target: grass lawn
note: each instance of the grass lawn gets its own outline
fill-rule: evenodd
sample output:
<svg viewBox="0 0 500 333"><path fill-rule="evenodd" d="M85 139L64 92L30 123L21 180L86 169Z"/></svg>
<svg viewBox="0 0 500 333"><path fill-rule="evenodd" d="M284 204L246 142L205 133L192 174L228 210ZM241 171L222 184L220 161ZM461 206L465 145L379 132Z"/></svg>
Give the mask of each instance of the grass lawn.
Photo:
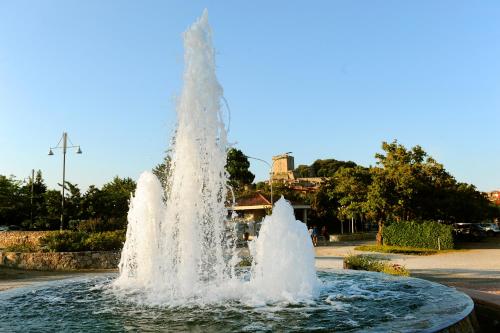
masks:
<svg viewBox="0 0 500 333"><path fill-rule="evenodd" d="M365 245L361 246L355 247L355 250L362 251L376 252L383 253L408 254L406 255L430 255L442 253L452 252L459 251L464 251L462 250L458 250L454 249L448 250L441 250L441 251L434 249L418 248L410 247L392 246L384 245L380 246L376 245Z"/></svg>

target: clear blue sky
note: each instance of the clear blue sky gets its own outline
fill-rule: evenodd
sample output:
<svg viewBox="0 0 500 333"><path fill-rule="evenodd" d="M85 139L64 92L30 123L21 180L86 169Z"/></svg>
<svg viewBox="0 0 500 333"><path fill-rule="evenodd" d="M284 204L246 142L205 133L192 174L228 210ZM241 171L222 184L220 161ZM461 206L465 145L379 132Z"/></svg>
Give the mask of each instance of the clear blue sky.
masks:
<svg viewBox="0 0 500 333"><path fill-rule="evenodd" d="M85 188L91 184L102 185L116 175L137 178L141 172L161 162L175 124L174 101L182 86L182 33L207 7L217 50L218 76L232 111L229 140L249 155L269 160L275 154L292 150L297 165L310 163L319 158L350 160L366 166L375 163L374 154L380 151L381 142L396 139L408 147L418 144L445 166L460 181L469 182L486 191L500 188L500 1L490 1L306 1L0 1L0 174L27 177L33 168L42 170L49 186L54 188L61 175L62 155L47 156L48 147L56 145L65 129L73 142L82 146L83 155L68 154L66 179ZM254 160L251 167L259 180L267 178L267 166Z"/></svg>

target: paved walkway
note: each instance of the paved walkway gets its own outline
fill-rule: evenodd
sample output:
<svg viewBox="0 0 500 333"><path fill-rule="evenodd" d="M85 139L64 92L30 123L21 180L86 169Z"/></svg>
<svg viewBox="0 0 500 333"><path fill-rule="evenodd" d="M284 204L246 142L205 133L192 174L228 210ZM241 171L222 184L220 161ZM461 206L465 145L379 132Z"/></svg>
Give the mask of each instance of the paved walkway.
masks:
<svg viewBox="0 0 500 333"><path fill-rule="evenodd" d="M395 263L403 265L410 270L412 276L424 278L452 286L478 290L500 295L500 236L479 243L461 244L463 250L454 252L425 256L390 254L354 251L355 247L362 244L374 244L374 242L340 243L334 246L316 247L316 267L321 268L342 268L342 258L349 253L365 253L387 259Z"/></svg>

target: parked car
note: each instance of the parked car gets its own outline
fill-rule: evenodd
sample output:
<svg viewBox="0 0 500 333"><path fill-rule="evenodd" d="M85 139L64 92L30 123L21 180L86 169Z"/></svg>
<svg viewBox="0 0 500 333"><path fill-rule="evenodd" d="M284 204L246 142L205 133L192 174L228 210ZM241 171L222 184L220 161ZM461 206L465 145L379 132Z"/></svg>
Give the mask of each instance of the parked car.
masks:
<svg viewBox="0 0 500 333"><path fill-rule="evenodd" d="M22 230L22 228L16 225L12 225L8 226L4 225L1 225L0 228L0 232L3 231L15 231Z"/></svg>
<svg viewBox="0 0 500 333"><path fill-rule="evenodd" d="M479 225L486 234L491 237L491 236L495 236L499 234L500 234L500 229L497 224L491 223L480 223Z"/></svg>
<svg viewBox="0 0 500 333"><path fill-rule="evenodd" d="M477 223L456 223L453 225L454 229L453 232L456 240L469 241L479 241L486 237L486 233L482 227Z"/></svg>

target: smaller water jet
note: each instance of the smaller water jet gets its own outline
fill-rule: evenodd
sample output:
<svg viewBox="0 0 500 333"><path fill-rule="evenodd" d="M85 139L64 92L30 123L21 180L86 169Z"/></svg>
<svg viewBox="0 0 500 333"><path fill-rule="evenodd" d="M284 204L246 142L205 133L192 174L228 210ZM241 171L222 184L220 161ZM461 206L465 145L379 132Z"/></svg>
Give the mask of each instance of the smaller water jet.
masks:
<svg viewBox="0 0 500 333"><path fill-rule="evenodd" d="M252 291L262 299L275 300L286 300L293 303L299 300L309 300L315 298L319 291L319 285L314 264L314 249L305 224L295 219L293 208L282 196L275 204L271 215L264 218L258 237L249 244L250 252L253 258L251 279L250 283Z"/></svg>

